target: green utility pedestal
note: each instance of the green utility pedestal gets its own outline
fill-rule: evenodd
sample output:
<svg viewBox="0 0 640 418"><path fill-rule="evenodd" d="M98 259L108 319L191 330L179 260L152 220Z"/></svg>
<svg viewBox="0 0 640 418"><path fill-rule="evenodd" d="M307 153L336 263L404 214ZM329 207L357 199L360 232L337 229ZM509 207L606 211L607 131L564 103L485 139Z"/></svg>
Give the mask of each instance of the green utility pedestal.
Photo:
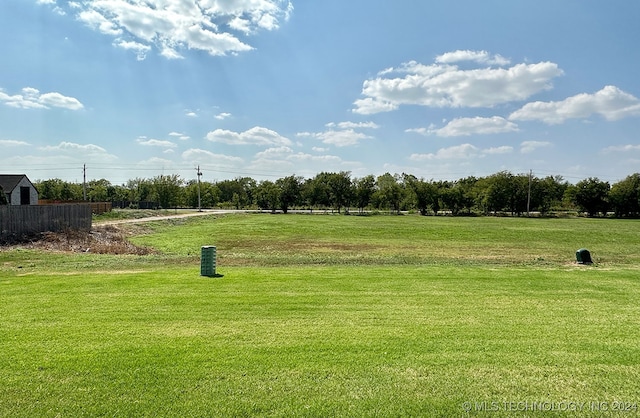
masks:
<svg viewBox="0 0 640 418"><path fill-rule="evenodd" d="M201 246L201 276L212 277L216 275L216 246Z"/></svg>
<svg viewBox="0 0 640 418"><path fill-rule="evenodd" d="M590 252L586 249L583 248L576 251L576 259L579 264L592 264L592 260L590 254Z"/></svg>

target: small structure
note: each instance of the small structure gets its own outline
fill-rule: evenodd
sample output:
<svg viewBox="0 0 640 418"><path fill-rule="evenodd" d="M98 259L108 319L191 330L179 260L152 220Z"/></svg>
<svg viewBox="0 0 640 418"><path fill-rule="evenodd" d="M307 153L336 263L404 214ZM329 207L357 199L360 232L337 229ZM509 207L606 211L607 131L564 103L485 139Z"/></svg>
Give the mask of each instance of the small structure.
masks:
<svg viewBox="0 0 640 418"><path fill-rule="evenodd" d="M201 246L201 276L214 277L216 276L216 257L217 259L216 250L216 246Z"/></svg>
<svg viewBox="0 0 640 418"><path fill-rule="evenodd" d="M38 192L35 187L25 174L15 175L0 174L0 188L5 195L7 204L10 205L38 205Z"/></svg>
<svg viewBox="0 0 640 418"><path fill-rule="evenodd" d="M590 253L587 249L583 248L576 251L576 257L577 263L582 264L593 264Z"/></svg>

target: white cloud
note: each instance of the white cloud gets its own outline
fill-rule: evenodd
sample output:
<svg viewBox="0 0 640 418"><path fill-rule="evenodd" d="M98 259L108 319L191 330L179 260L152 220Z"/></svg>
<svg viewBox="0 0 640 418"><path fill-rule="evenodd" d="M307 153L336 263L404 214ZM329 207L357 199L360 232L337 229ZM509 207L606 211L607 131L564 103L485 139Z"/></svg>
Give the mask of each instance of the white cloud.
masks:
<svg viewBox="0 0 640 418"><path fill-rule="evenodd" d="M431 134L443 137L451 137L477 135L497 134L501 133L516 132L519 130L516 124L498 116L488 118L477 117L471 118L458 118L451 121L444 127L439 129L432 128L424 130L416 129L409 131L425 134Z"/></svg>
<svg viewBox="0 0 640 418"><path fill-rule="evenodd" d="M38 100L41 103L46 107L53 107L64 108L72 110L79 110L85 107L76 99L72 97L67 97L59 93L54 92L52 93L46 93L41 95Z"/></svg>
<svg viewBox="0 0 640 418"><path fill-rule="evenodd" d="M184 56L182 55L177 51L173 48L167 45L163 45L161 48L160 55L168 59L184 59Z"/></svg>
<svg viewBox="0 0 640 418"><path fill-rule="evenodd" d="M382 100L377 97L368 97L364 99L359 99L354 102L355 107L352 111L359 114L366 115L376 114L377 113L393 111L398 109L399 105L390 101Z"/></svg>
<svg viewBox="0 0 640 418"><path fill-rule="evenodd" d="M316 133L316 137L326 144L334 145L338 147L357 145L360 141L368 139L372 139L374 137L355 131L351 129L337 131L331 130L317 134Z"/></svg>
<svg viewBox="0 0 640 418"><path fill-rule="evenodd" d="M312 133L310 132L302 132L297 134L298 137L308 137L320 140L321 141L326 144L333 145L339 147L351 146L359 144L363 140L371 139L374 138L361 132L357 132L356 129L378 129L380 126L372 122L359 122L359 123L347 121L338 123L332 122L326 124L325 126L330 129L323 132Z"/></svg>
<svg viewBox="0 0 640 418"><path fill-rule="evenodd" d="M147 54L152 48L148 46L134 41L117 40L114 45L121 48L135 52L139 61L145 60Z"/></svg>
<svg viewBox="0 0 640 418"><path fill-rule="evenodd" d="M49 109L53 107L58 108L62 108L72 110L80 110L84 108L83 103L72 97L68 97L56 92L47 93L41 94L39 90L31 87L22 88L22 94L13 95L9 95L0 89L0 102L4 102L8 106L24 109Z"/></svg>
<svg viewBox="0 0 640 418"><path fill-rule="evenodd" d="M62 141L60 144L56 145L42 147L39 149L46 151L82 151L92 153L106 153L105 149L97 145L93 144L80 144Z"/></svg>
<svg viewBox="0 0 640 418"><path fill-rule="evenodd" d="M174 166L174 162L172 160L156 157L148 158L150 159L139 161L136 165L140 168L158 170L163 170L161 171L169 170L173 170Z"/></svg>
<svg viewBox="0 0 640 418"><path fill-rule="evenodd" d="M496 155L512 153L513 151L513 147L509 146L502 146L498 147L494 147L483 150L483 154L492 155Z"/></svg>
<svg viewBox="0 0 640 418"><path fill-rule="evenodd" d="M352 167L358 163L346 162L339 157L334 155L313 155L301 152L294 152L294 150L286 146L280 146L267 149L256 154L248 169L255 170L268 171L274 173L281 173L282 176L292 174L295 169L295 175L300 175L308 177L312 177L320 171L339 171L344 170L346 165L347 171L351 171Z"/></svg>
<svg viewBox="0 0 640 418"><path fill-rule="evenodd" d="M602 150L606 153L615 152L631 152L640 151L640 145L636 145L628 144L629 145L610 146Z"/></svg>
<svg viewBox="0 0 640 418"><path fill-rule="evenodd" d="M190 149L182 152L182 159L189 162L203 164L210 163L218 166L231 167L243 164L244 160L239 157L213 153L209 151L200 149Z"/></svg>
<svg viewBox="0 0 640 418"><path fill-rule="evenodd" d="M435 126L436 125L432 124L427 128L414 128L406 129L405 132L408 133L416 133L421 135L428 136L435 127Z"/></svg>
<svg viewBox="0 0 640 418"><path fill-rule="evenodd" d="M308 137L320 140L321 141L326 144L333 145L339 147L358 145L360 141L374 138L363 133L357 132L352 129L340 130L333 130L331 129L327 131L315 133L305 132L298 133L297 136L302 137Z"/></svg>
<svg viewBox="0 0 640 418"><path fill-rule="evenodd" d="M176 137L180 140L185 141L190 139L190 136L186 135L182 133L176 132L172 132L168 134L170 135L168 136Z"/></svg>
<svg viewBox="0 0 640 418"><path fill-rule="evenodd" d="M64 10L56 5L56 0L36 0L36 4L50 5L53 6L53 11L60 15L65 15L66 13Z"/></svg>
<svg viewBox="0 0 640 418"><path fill-rule="evenodd" d="M450 64L460 62L469 61L476 62L481 64L496 65L502 66L510 64L510 60L503 57L499 54L492 56L486 51L456 50L458 51L449 52L436 57L436 62L439 63Z"/></svg>
<svg viewBox="0 0 640 418"><path fill-rule="evenodd" d="M412 154L409 159L413 161L445 160L449 160L454 159L458 160L463 159L468 159L477 157L480 151L477 147L467 143L468 144L463 144L446 148L439 149L436 153L422 154Z"/></svg>
<svg viewBox="0 0 640 418"><path fill-rule="evenodd" d="M25 146L29 146L30 144L26 142L22 141L12 140L0 140L0 147L8 147Z"/></svg>
<svg viewBox="0 0 640 418"><path fill-rule="evenodd" d="M289 146L293 144L289 139L282 136L276 132L263 127L256 126L244 132L235 132L227 130L218 129L207 134L206 139L212 142L216 142L234 145L266 145Z"/></svg>
<svg viewBox="0 0 640 418"><path fill-rule="evenodd" d="M239 35L251 35L261 30L271 31L279 29L281 22L289 20L293 10L293 4L288 0L187 0L86 0L68 2L68 8L80 22L101 33L120 38L113 45L136 51L138 59L144 59L148 51L154 46L162 56L171 59L182 58L182 51L193 49L204 51L215 56L233 54L253 50L252 46L239 39ZM55 6L54 0L36 0L40 3ZM63 10L56 6L53 10L59 12Z"/></svg>
<svg viewBox="0 0 640 418"><path fill-rule="evenodd" d="M523 154L530 153L536 150L536 149L541 148L548 147L552 145L550 142L542 141L525 141L521 143L521 147L520 152Z"/></svg>
<svg viewBox="0 0 640 418"><path fill-rule="evenodd" d="M255 157L257 159L279 159L286 158L294 152L291 148L284 146L278 147L269 148L256 154Z"/></svg>
<svg viewBox="0 0 640 418"><path fill-rule="evenodd" d="M297 153L291 155L288 159L293 161L302 162L309 162L325 164L339 164L344 161L338 156L332 155L314 155L303 153Z"/></svg>
<svg viewBox="0 0 640 418"><path fill-rule="evenodd" d="M119 29L116 23L111 21L95 10L89 9L80 12L77 16L77 18L91 28L100 32L104 34L116 36L120 35L124 32L120 29Z"/></svg>
<svg viewBox="0 0 640 418"><path fill-rule="evenodd" d="M220 113L214 116L216 118L214 119L222 120L226 119L232 116L232 114L230 113L222 112L224 113Z"/></svg>
<svg viewBox="0 0 640 418"><path fill-rule="evenodd" d="M422 154L413 153L409 158L412 161L420 162L442 160L442 161L453 160L468 160L476 158L482 158L488 155L499 155L513 153L513 147L509 146L504 146L481 149L471 144L467 143L459 145L440 149L434 153Z"/></svg>
<svg viewBox="0 0 640 418"><path fill-rule="evenodd" d="M348 122L333 123L335 122L328 123L324 126L331 128L335 128L336 127L340 129L358 129L358 128L362 129L366 128L371 129L378 129L380 125L378 125L373 122L361 122L357 123L346 121Z"/></svg>
<svg viewBox="0 0 640 418"><path fill-rule="evenodd" d="M607 86L593 94L579 94L558 102L535 102L529 103L511 114L509 120L538 120L550 125L564 123L567 119L588 118L595 114L600 115L610 121L618 120L627 117L640 116L640 100L632 95L621 90L614 86Z"/></svg>
<svg viewBox="0 0 640 418"><path fill-rule="evenodd" d="M255 154L255 161L279 161L317 163L338 163L343 161L340 157L332 155L313 155L301 152L295 153L293 149L285 146L281 147L274 147Z"/></svg>
<svg viewBox="0 0 640 418"><path fill-rule="evenodd" d="M363 84L362 94L366 97L354 102L353 113L370 114L395 110L402 105L415 105L431 107L492 107L499 104L523 100L538 92L550 89L552 79L564 73L555 63L543 62L532 64L517 64L507 68L496 68L484 67L464 70L455 65L451 65L440 62L428 66L412 61L403 64L398 68L387 69L378 74L377 78L366 80ZM440 56L440 60L453 61L466 57L470 59L475 56L469 51L464 51L455 57ZM488 56L485 62L477 58L483 53L476 53L474 61L484 64L497 60Z"/></svg>
<svg viewBox="0 0 640 418"><path fill-rule="evenodd" d="M345 165L351 169L359 164L352 162L345 162L340 157L333 155L313 155L301 152L295 153L290 147L275 147L256 154L254 159L251 163L249 168L253 170L260 170L283 173L296 167L300 170L294 174L311 177L321 171L334 170L338 171L343 170Z"/></svg>
<svg viewBox="0 0 640 418"><path fill-rule="evenodd" d="M102 161L109 160L117 160L117 157L108 153L104 148L94 144L81 144L63 141L56 145L45 146L38 149L49 153L56 152L81 158L96 158Z"/></svg>
<svg viewBox="0 0 640 418"><path fill-rule="evenodd" d="M165 148L176 148L177 146L176 144L170 141L153 139L147 139L144 137L140 137L135 141L139 144L145 146L149 146Z"/></svg>
<svg viewBox="0 0 640 418"><path fill-rule="evenodd" d="M274 176L274 173L280 173L280 176L288 175L292 173L294 169L294 164L290 161L278 159L259 159L259 158L251 161L248 167L249 170L254 171L258 171L269 172L270 176Z"/></svg>

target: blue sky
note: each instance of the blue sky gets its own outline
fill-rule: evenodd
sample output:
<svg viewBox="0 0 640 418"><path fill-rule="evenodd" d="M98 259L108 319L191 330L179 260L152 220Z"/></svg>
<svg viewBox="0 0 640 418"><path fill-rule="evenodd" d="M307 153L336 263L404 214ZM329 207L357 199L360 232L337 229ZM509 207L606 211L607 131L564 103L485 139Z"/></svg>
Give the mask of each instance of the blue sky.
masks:
<svg viewBox="0 0 640 418"><path fill-rule="evenodd" d="M547 0L524 1L375 0L1 0L0 11L0 173L26 173L32 180L54 178L81 182L84 163L88 179L106 178L115 184L165 174L178 174L185 179L194 179L198 164L206 182L245 176L272 180L294 174L309 178L322 171L350 171L354 177L407 172L426 179L457 179L468 176L486 176L506 169L515 174L533 171L535 176L560 175L572 183L591 176L614 183L640 170L640 53L636 50L640 32L640 1Z"/></svg>

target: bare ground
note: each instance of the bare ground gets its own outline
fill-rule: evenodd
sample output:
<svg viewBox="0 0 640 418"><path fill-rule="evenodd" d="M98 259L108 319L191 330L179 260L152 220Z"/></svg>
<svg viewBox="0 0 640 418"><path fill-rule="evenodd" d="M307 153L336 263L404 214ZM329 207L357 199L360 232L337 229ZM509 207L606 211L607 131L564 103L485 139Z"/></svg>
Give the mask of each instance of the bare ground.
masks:
<svg viewBox="0 0 640 418"><path fill-rule="evenodd" d="M108 254L114 254L118 255L123 254L146 255L154 252L151 248L137 246L128 241L128 237L131 233L112 225L95 226L91 231L66 230L61 232L47 232L23 239L18 242L9 243L3 247L34 249L38 249L48 251L83 253Z"/></svg>
<svg viewBox="0 0 640 418"><path fill-rule="evenodd" d="M129 242L128 238L139 226L133 224L141 224L145 222L208 215L215 213L230 213L235 211L221 211L208 211L133 219L115 220L105 221L94 225L90 232L71 230L67 230L60 232L48 232L27 236L3 238L0 242L0 249L15 248L38 249L47 251L70 252L79 252L101 254L123 254L146 255L156 252L149 248L137 246Z"/></svg>

